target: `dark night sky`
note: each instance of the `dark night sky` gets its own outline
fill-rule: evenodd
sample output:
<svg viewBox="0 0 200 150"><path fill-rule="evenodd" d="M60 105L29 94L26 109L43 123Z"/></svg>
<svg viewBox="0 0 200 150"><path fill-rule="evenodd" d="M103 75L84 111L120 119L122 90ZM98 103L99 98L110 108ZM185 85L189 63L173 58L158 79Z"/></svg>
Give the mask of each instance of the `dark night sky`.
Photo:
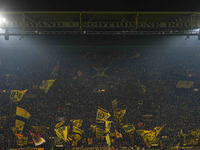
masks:
<svg viewBox="0 0 200 150"><path fill-rule="evenodd" d="M157 0L122 0L120 1L114 0L64 0L0 0L0 7L1 11L200 11L200 0L161 0L157 2L155 1Z"/></svg>

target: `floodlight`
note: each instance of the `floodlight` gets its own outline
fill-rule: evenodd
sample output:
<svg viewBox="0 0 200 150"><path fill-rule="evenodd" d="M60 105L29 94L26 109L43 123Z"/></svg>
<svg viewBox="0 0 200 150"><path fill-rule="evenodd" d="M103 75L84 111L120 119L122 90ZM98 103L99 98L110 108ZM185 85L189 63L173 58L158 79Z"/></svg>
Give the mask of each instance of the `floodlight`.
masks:
<svg viewBox="0 0 200 150"><path fill-rule="evenodd" d="M0 23L5 23L6 22L6 18L0 16Z"/></svg>

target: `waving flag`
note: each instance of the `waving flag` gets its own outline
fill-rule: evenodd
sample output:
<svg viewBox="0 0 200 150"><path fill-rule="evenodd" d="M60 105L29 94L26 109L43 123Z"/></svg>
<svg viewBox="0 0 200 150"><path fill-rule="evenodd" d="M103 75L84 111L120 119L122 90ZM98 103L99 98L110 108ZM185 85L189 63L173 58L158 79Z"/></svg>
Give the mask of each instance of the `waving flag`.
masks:
<svg viewBox="0 0 200 150"><path fill-rule="evenodd" d="M106 132L102 129L98 127L96 127L96 138L98 139L102 137L105 133Z"/></svg>
<svg viewBox="0 0 200 150"><path fill-rule="evenodd" d="M81 119L73 119L69 120L73 123L73 126L77 127L81 127L83 122L83 120Z"/></svg>
<svg viewBox="0 0 200 150"><path fill-rule="evenodd" d="M191 88L193 86L194 82L192 81L185 81L181 80L177 83L176 88Z"/></svg>
<svg viewBox="0 0 200 150"><path fill-rule="evenodd" d="M122 128L126 131L124 132L129 133L135 131L135 126L132 124L125 124L127 125L123 125Z"/></svg>
<svg viewBox="0 0 200 150"><path fill-rule="evenodd" d="M111 116L110 113L106 110L102 108L98 107L96 119L97 124L98 123L103 123Z"/></svg>
<svg viewBox="0 0 200 150"><path fill-rule="evenodd" d="M111 127L112 121L105 121L105 132L109 132Z"/></svg>
<svg viewBox="0 0 200 150"><path fill-rule="evenodd" d="M66 121L62 120L54 126L56 127L54 128L58 128L62 126L65 122Z"/></svg>
<svg viewBox="0 0 200 150"><path fill-rule="evenodd" d="M38 146L46 142L45 139L44 139L39 135L37 135L33 133L30 131L29 132L32 138L34 143L35 143L35 146Z"/></svg>
<svg viewBox="0 0 200 150"><path fill-rule="evenodd" d="M16 110L16 118L15 127L13 129L14 133L18 134L22 134L23 128L25 124L25 123L29 118L31 116L30 113L23 109L19 107L17 107Z"/></svg>
<svg viewBox="0 0 200 150"><path fill-rule="evenodd" d="M56 79L52 80L43 80L42 82L42 86L41 84L40 89L44 91L46 93L48 93L48 91L52 85L55 81Z"/></svg>
<svg viewBox="0 0 200 150"><path fill-rule="evenodd" d="M122 121L125 113L126 113L126 110L122 110L116 109L114 111L114 115L115 119L118 124L121 124Z"/></svg>
<svg viewBox="0 0 200 150"><path fill-rule="evenodd" d="M67 126L63 126L56 129L54 129L56 133L57 136L66 142L68 141L68 135L70 127L69 125Z"/></svg>
<svg viewBox="0 0 200 150"><path fill-rule="evenodd" d="M157 136L164 127L166 125L164 125L160 127L155 127L154 130L138 130L136 131L139 135L143 137L144 141L149 148L150 148L152 143L156 138Z"/></svg>
<svg viewBox="0 0 200 150"><path fill-rule="evenodd" d="M22 91L18 90L11 90L10 99L10 100L14 102L18 102L21 101L21 100L26 92L27 90L28 89L24 90L20 90Z"/></svg>
<svg viewBox="0 0 200 150"><path fill-rule="evenodd" d="M15 136L17 137L16 141L18 146L23 146L27 145L28 141L27 143L28 139L28 137L23 137L25 136L18 134L20 135Z"/></svg>
<svg viewBox="0 0 200 150"><path fill-rule="evenodd" d="M108 133L106 136L106 141L108 145L108 146L112 146L111 145L110 135Z"/></svg>
<svg viewBox="0 0 200 150"><path fill-rule="evenodd" d="M73 126L73 128L72 132L77 133L81 135L85 132L79 128L75 126Z"/></svg>

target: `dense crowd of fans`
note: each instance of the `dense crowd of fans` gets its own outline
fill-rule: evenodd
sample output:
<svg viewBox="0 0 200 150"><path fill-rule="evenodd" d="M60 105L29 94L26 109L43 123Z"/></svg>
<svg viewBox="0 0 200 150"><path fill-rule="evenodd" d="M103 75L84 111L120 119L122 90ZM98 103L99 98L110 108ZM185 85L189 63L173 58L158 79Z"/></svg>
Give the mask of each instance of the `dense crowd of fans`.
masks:
<svg viewBox="0 0 200 150"><path fill-rule="evenodd" d="M15 51L5 52L1 52L0 59L0 87L1 91L0 100L0 116L8 116L5 124L0 133L3 137L0 142L2 147L17 147L11 127L15 126L15 121L16 105L28 111L32 115L24 127L24 134L26 135L33 125L37 125L49 127L46 135L43 135L47 142L43 145L46 147L52 147L52 141L48 138L56 136L54 129L58 117L63 115L66 119L66 124L70 124L70 119L83 119L83 124L81 128L85 131L85 137L90 136L88 130L91 124L96 124L96 115L98 106L108 110L113 116L112 104L112 100L117 99L118 103L118 107L127 110L123 120L124 123L133 123L137 129L152 129L156 126L167 124L159 136L165 135L167 138L164 145L177 144L177 134L181 129L186 133L191 130L195 130L199 128L200 121L199 118L200 113L199 92L199 80L200 76L199 72L200 54L200 50L193 48L183 48L179 49L171 48L160 49L159 47L152 48L142 47L137 48L129 47L103 47L92 46L94 47L73 48L62 50L51 50L43 52L36 50L28 50L24 48ZM119 147L122 146L130 147L139 146L144 147L145 145L140 136L134 133L134 145L123 130L119 128L118 130L123 133L123 138L115 142L115 146ZM39 87L43 80L50 80L51 72L58 61L59 63L59 72L54 83L47 93L42 92ZM20 102L16 103L10 101L10 90L24 90L29 89ZM194 81L194 85L190 88L175 88L179 80L185 80ZM97 72L94 67L98 69L108 67L104 72L106 76L95 76ZM93 146L106 146L106 141L96 141ZM153 119L142 118L147 115L153 115ZM98 92L99 89L105 89L105 92ZM144 123L141 127L137 126L140 122Z"/></svg>

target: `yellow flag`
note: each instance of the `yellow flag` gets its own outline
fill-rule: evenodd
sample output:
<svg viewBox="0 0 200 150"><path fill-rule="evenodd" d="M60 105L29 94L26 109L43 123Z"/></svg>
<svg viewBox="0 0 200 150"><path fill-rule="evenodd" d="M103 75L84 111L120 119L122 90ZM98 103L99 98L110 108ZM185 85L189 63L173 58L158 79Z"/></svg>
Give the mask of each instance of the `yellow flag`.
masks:
<svg viewBox="0 0 200 150"><path fill-rule="evenodd" d="M96 131L97 125L90 125L90 131L91 129L93 133Z"/></svg>
<svg viewBox="0 0 200 150"><path fill-rule="evenodd" d="M111 142L109 134L107 134L106 137L106 141L109 147L110 145L111 147Z"/></svg>
<svg viewBox="0 0 200 150"><path fill-rule="evenodd" d="M63 131L63 135L65 143L66 142L68 141L68 137L70 126L68 125L67 127L66 125Z"/></svg>
<svg viewBox="0 0 200 150"><path fill-rule="evenodd" d="M191 88L193 86L194 82L192 81L187 81L181 80L177 83L176 88Z"/></svg>
<svg viewBox="0 0 200 150"><path fill-rule="evenodd" d="M81 119L72 119L70 120L73 124L73 126L80 127L82 126L83 120Z"/></svg>
<svg viewBox="0 0 200 150"><path fill-rule="evenodd" d="M42 82L42 86L41 84L40 89L44 91L46 93L48 93L48 91L52 85L55 81L56 79L52 80L43 80Z"/></svg>
<svg viewBox="0 0 200 150"><path fill-rule="evenodd" d="M21 136L17 136L17 140L16 138L17 144L19 146L23 146L27 145L28 137L23 137L23 135Z"/></svg>
<svg viewBox="0 0 200 150"><path fill-rule="evenodd" d="M81 135L85 132L79 128L75 126L73 126L73 128L72 132L77 133Z"/></svg>
<svg viewBox="0 0 200 150"><path fill-rule="evenodd" d="M13 129L14 133L21 134L22 134L23 128L25 124L25 123L30 117L31 116L30 113L23 109L19 107L17 107L16 110L16 118L15 127Z"/></svg>
<svg viewBox="0 0 200 150"><path fill-rule="evenodd" d="M154 130L156 134L156 138L157 136L166 125L167 124L164 125L159 127L155 127Z"/></svg>
<svg viewBox="0 0 200 150"><path fill-rule="evenodd" d="M105 121L105 132L109 132L111 127L112 121Z"/></svg>
<svg viewBox="0 0 200 150"><path fill-rule="evenodd" d="M82 137L80 136L82 135L76 134L72 134L71 137L73 140L78 142Z"/></svg>
<svg viewBox="0 0 200 150"><path fill-rule="evenodd" d="M58 128L62 126L65 122L66 121L62 120L54 126L56 127L54 128Z"/></svg>
<svg viewBox="0 0 200 150"><path fill-rule="evenodd" d="M135 126L132 124L125 124L127 125L123 125L122 127L126 133L129 133L135 131Z"/></svg>
<svg viewBox="0 0 200 150"><path fill-rule="evenodd" d="M27 90L28 89L24 90L20 90L22 91L18 90L11 90L10 99L10 100L14 102L18 102L21 101L21 100L26 92Z"/></svg>
<svg viewBox="0 0 200 150"><path fill-rule="evenodd" d="M106 132L102 129L98 127L96 127L96 138L98 139L102 137L105 133Z"/></svg>
<svg viewBox="0 0 200 150"><path fill-rule="evenodd" d="M56 133L57 136L66 142L68 141L68 135L70 127L71 126L64 126L56 129L54 129Z"/></svg>
<svg viewBox="0 0 200 150"><path fill-rule="evenodd" d="M156 137L155 131L149 130L151 131L147 130L138 130L136 131L144 140L144 141L149 148L151 147L151 144Z"/></svg>
<svg viewBox="0 0 200 150"><path fill-rule="evenodd" d="M96 119L97 124L98 123L103 123L104 122L111 116L109 112L106 110L102 108L98 107Z"/></svg>
<svg viewBox="0 0 200 150"><path fill-rule="evenodd" d="M114 111L114 115L115 119L118 124L121 124L122 121L125 113L126 113L126 110L122 110L116 109Z"/></svg>
<svg viewBox="0 0 200 150"><path fill-rule="evenodd" d="M144 141L149 148L150 148L152 143L160 132L164 127L166 124L160 127L155 127L154 130L138 130L136 131L139 135L143 137Z"/></svg>

